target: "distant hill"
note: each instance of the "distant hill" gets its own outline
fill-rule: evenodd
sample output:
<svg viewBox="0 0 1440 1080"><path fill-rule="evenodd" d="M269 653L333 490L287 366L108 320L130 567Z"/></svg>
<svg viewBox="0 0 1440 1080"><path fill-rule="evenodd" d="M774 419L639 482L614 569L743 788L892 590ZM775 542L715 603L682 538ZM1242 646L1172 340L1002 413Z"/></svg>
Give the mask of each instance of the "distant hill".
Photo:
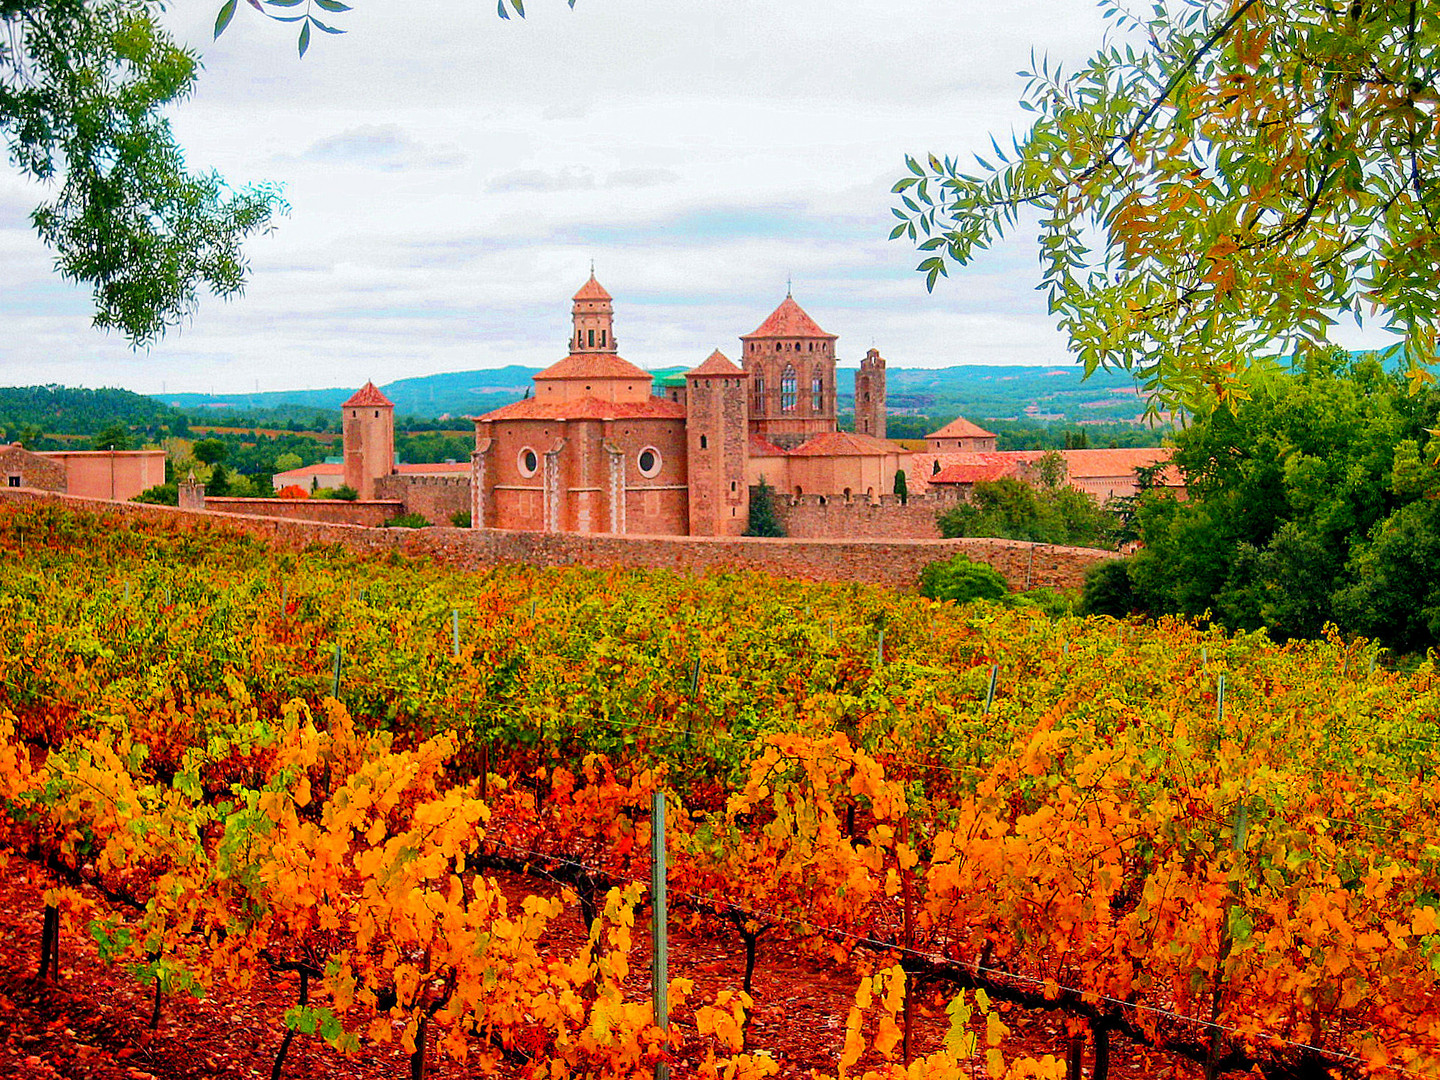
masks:
<svg viewBox="0 0 1440 1080"><path fill-rule="evenodd" d="M382 386L382 390L396 406L397 416L433 417L474 415L521 398L540 369L512 365L502 368L440 374L399 380ZM358 386L321 389L216 395L204 394L166 394L162 399L165 404L184 410L193 417L229 411L237 413L289 407L337 411Z"/></svg>
<svg viewBox="0 0 1440 1080"><path fill-rule="evenodd" d="M113 424L122 424L135 431L155 434L183 432L187 424L184 414L147 396L116 388L93 389L73 388L51 385L0 388L0 442L19 439L26 428L37 428L49 435L91 435Z"/></svg>
<svg viewBox="0 0 1440 1080"><path fill-rule="evenodd" d="M1143 412L1144 402L1128 374L1101 372L1083 381L1079 367L1013 367L976 365L934 369L891 368L888 372L888 398L892 412L951 417L962 414L979 422L989 418L1052 419L1073 422L1128 422ZM523 397L539 368L512 366L409 378L380 387L395 404L397 416L433 417L476 415ZM223 395L165 394L163 403L186 411L192 418L279 408L337 410L356 387ZM841 412L853 409L853 370L841 369L837 396Z"/></svg>

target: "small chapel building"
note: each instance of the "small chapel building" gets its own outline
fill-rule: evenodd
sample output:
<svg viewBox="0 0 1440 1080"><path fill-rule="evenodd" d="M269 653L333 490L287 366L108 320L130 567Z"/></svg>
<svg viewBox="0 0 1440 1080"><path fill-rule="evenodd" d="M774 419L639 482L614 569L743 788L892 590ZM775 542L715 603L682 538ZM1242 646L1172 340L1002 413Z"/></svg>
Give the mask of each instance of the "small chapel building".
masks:
<svg viewBox="0 0 1440 1080"><path fill-rule="evenodd" d="M657 394L653 376L618 355L612 298L592 274L573 298L569 354L534 376L534 395L473 418L477 440L471 468L472 527L554 532L718 536L738 536L748 528L750 487L763 478L780 493L872 497L889 492L905 450L884 440L884 359L871 349L856 377L857 434L837 429L835 335L823 331L789 295L753 333L742 336L740 366L717 350L697 367L663 381Z"/></svg>

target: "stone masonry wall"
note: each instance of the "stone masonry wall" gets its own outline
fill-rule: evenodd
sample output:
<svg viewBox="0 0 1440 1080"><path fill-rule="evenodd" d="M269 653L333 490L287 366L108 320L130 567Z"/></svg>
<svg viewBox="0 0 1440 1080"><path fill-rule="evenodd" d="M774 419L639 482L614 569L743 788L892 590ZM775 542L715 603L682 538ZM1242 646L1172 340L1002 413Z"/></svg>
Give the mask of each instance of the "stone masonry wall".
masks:
<svg viewBox="0 0 1440 1080"><path fill-rule="evenodd" d="M913 539L939 540L941 535L936 522L937 514L961 501L960 492L942 490L911 496L903 506L895 495L882 495L873 503L861 497L853 497L849 502L838 496L779 497L775 501L776 516L790 539L867 539L880 540Z"/></svg>
<svg viewBox="0 0 1440 1080"><path fill-rule="evenodd" d="M221 513L186 511L171 507L92 500L27 489L0 489L0 505L58 505L114 517L165 522L203 530L239 530L267 541L281 549L300 549L312 544L340 544L361 553L399 552L412 557L426 557L465 570L512 562L538 566L581 565L602 568L666 569L686 573L751 570L806 580L866 582L897 587L912 587L924 565L961 553L996 566L1014 587L1079 587L1088 566L1117 556L1113 552L977 538L902 541L618 536L474 530L441 527L419 530L387 529Z"/></svg>
<svg viewBox="0 0 1440 1080"><path fill-rule="evenodd" d="M207 495L204 500L205 511L224 514L277 518L291 520L376 527L405 511L401 502L391 500L274 499L262 498L217 497Z"/></svg>
<svg viewBox="0 0 1440 1080"><path fill-rule="evenodd" d="M454 514L458 511L471 509L470 480L465 476L412 476L393 474L375 480L376 498L402 501L406 513L418 513L434 525L449 525Z"/></svg>
<svg viewBox="0 0 1440 1080"><path fill-rule="evenodd" d="M0 486L9 486L11 476L18 477L18 486L61 492L66 490L66 471L64 465L23 448L18 444L0 445Z"/></svg>

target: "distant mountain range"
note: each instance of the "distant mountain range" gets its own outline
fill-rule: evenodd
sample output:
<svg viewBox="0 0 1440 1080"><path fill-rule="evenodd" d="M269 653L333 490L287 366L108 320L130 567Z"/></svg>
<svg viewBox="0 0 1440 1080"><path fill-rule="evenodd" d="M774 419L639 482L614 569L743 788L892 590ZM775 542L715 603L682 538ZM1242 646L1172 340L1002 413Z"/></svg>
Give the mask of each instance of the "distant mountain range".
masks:
<svg viewBox="0 0 1440 1080"><path fill-rule="evenodd" d="M887 396L892 413L948 417L963 415L973 420L1034 418L1081 422L1130 422L1144 411L1145 403L1133 379L1125 372L1098 372L1087 381L1078 367L1018 367L974 365L935 369L889 368ZM539 368L512 366L403 379L380 387L395 404L397 415L424 418L474 416L523 397ZM231 394L165 394L156 398L191 415L301 407L336 411L357 387L339 387L330 389ZM837 400L842 413L853 408L853 369L841 369Z"/></svg>

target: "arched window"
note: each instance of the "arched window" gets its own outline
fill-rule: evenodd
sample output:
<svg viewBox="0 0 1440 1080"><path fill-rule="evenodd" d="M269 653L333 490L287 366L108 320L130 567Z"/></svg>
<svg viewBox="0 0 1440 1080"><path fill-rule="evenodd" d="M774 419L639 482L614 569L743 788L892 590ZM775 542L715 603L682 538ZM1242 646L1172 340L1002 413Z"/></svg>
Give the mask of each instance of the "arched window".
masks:
<svg viewBox="0 0 1440 1080"><path fill-rule="evenodd" d="M812 386L812 411L819 413L824 411L824 384L823 375L817 372L813 377Z"/></svg>
<svg viewBox="0 0 1440 1080"><path fill-rule="evenodd" d="M759 414L764 412L765 398L765 382L763 377L757 376L754 385L754 411Z"/></svg>
<svg viewBox="0 0 1440 1080"><path fill-rule="evenodd" d="M797 380L794 368L787 364L781 378L781 412L792 411L796 408L797 400Z"/></svg>
<svg viewBox="0 0 1440 1080"><path fill-rule="evenodd" d="M704 450L708 448L708 440L707 436L702 434L700 437L700 449Z"/></svg>

